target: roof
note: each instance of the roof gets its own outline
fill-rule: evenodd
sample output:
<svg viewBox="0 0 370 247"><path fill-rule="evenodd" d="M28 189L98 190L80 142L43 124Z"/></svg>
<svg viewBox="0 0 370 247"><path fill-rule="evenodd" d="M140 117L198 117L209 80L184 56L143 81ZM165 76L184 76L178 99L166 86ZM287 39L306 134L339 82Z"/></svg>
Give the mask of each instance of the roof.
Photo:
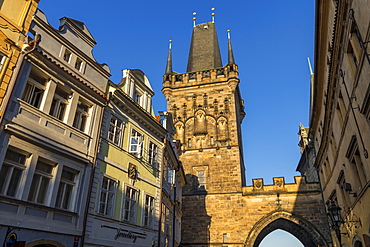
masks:
<svg viewBox="0 0 370 247"><path fill-rule="evenodd" d="M212 21L194 26L191 41L188 61L187 72L199 71L212 69L222 67L221 57L215 25Z"/></svg>

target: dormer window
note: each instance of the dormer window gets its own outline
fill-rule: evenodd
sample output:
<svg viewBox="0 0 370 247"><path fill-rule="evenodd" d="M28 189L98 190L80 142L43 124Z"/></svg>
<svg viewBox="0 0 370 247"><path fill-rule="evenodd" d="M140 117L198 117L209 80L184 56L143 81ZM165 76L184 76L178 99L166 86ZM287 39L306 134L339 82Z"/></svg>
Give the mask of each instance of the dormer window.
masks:
<svg viewBox="0 0 370 247"><path fill-rule="evenodd" d="M75 118L74 117L73 127L74 127L82 131L85 131L87 120L87 119L89 115L89 110L90 106L89 106L84 102L79 101L76 111Z"/></svg>
<svg viewBox="0 0 370 247"><path fill-rule="evenodd" d="M135 90L133 96L134 101L139 104L141 105L142 98L143 94L137 90Z"/></svg>
<svg viewBox="0 0 370 247"><path fill-rule="evenodd" d="M81 72L82 71L82 67L83 61L79 58L77 58L75 63L75 67L77 70Z"/></svg>
<svg viewBox="0 0 370 247"><path fill-rule="evenodd" d="M69 50L65 49L63 57L63 58L68 64L70 62L72 54Z"/></svg>

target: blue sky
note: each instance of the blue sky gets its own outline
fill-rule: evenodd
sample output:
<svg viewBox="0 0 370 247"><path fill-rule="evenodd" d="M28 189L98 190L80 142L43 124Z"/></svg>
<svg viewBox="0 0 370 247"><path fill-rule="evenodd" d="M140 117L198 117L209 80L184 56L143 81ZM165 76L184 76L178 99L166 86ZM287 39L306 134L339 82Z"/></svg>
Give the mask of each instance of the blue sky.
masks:
<svg viewBox="0 0 370 247"><path fill-rule="evenodd" d="M201 23L211 21L211 7L215 8L215 20L224 65L227 61L227 29L230 29L235 59L239 66L240 86L247 114L243 122L243 138L245 165L247 170L247 185L252 184L252 178L264 178L265 183L271 184L274 176L285 176L287 182L293 182L293 176L300 175L295 170L300 157L297 132L300 121L307 127L308 123L309 89L309 71L306 57L313 57L314 1L267 0L263 1L234 1L228 5L226 1L204 1L200 0L178 1L120 1L106 0L104 5L100 2L83 0L76 1L66 0L61 5L53 1L41 0L39 7L46 15L51 25L58 29L59 19L65 16L84 22L98 43L94 48L93 53L98 62L107 64L111 67L112 81L118 83L121 77L121 70L127 68L140 68L148 77L156 94L154 98L154 108L156 112L166 109L166 102L161 92L163 75L165 70L169 39L173 39L173 69L178 72L185 72L186 68L192 29L192 13L197 11L197 23Z"/></svg>
<svg viewBox="0 0 370 247"><path fill-rule="evenodd" d="M92 52L98 62L107 64L111 67L112 81L118 83L121 77L121 70L127 68L139 68L147 75L156 94L153 99L155 112L166 109L166 102L161 93L162 79L165 69L169 39L173 39L173 69L177 72L185 72L192 29L192 13L197 11L197 24L211 21L211 7L215 8L215 21L218 33L220 47L224 65L227 61L227 35L226 30L230 28L235 60L239 67L240 85L241 93L244 100L247 114L243 122L243 139L247 184L252 185L252 178L264 178L265 184L272 184L272 177L284 176L287 182L293 182L293 176L299 175L295 170L300 157L297 134L300 121L307 127L308 123L309 91L309 71L306 57L313 59L314 1L263 0L225 1L218 0L158 1L127 1L107 0L103 2L82 0L64 0L62 4L55 1L41 0L39 6L54 27L58 28L59 18L66 16L84 22L98 43Z"/></svg>

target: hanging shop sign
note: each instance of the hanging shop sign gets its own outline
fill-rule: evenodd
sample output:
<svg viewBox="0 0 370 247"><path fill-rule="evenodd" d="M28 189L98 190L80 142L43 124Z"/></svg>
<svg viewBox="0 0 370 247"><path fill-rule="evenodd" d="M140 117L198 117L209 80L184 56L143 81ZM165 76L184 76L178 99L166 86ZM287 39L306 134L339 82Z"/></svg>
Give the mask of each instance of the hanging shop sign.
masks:
<svg viewBox="0 0 370 247"><path fill-rule="evenodd" d="M8 227L5 240L3 246L6 247L14 247L17 242L17 235L15 231L20 231L20 228L14 227L16 228Z"/></svg>

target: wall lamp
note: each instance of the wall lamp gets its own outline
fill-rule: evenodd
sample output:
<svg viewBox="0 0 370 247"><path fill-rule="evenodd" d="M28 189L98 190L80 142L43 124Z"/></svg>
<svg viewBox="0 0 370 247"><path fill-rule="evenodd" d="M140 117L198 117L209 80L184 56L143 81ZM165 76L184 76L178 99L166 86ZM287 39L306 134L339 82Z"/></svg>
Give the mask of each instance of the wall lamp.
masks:
<svg viewBox="0 0 370 247"><path fill-rule="evenodd" d="M331 201L331 202L327 209L331 228L335 231L336 236L341 246L341 236L342 234L348 237L348 233L341 233L340 230L340 226L345 223L348 224L348 227L353 227L357 228L359 223L359 225L361 225L361 221L354 215L356 219L355 221L353 218L345 220L342 218L341 213L342 208L336 205L334 201Z"/></svg>
<svg viewBox="0 0 370 247"><path fill-rule="evenodd" d="M334 201L331 201L331 203L329 207L328 208L328 214L331 226L331 227L335 232L340 245L341 247L341 239L340 224L343 224L344 222L340 214L340 212L342 209L338 206L336 205Z"/></svg>

